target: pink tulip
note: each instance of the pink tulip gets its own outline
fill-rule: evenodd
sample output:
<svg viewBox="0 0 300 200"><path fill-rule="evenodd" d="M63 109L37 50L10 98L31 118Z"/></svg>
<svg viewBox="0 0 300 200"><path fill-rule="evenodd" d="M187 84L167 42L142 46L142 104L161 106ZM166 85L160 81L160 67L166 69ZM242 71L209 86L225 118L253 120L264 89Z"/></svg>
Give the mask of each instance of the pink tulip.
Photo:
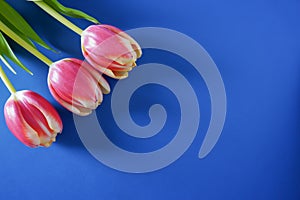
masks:
<svg viewBox="0 0 300 200"><path fill-rule="evenodd" d="M89 114L101 104L103 97L103 93L106 94L110 92L110 88L108 83L101 75L101 74L94 69L87 63L81 60L73 58L68 58L56 62L52 64L49 70L48 79L48 86L53 97L63 106L70 111L76 114L81 116L85 116Z"/></svg>
<svg viewBox="0 0 300 200"><path fill-rule="evenodd" d="M141 49L138 43L131 37L128 34L117 28L109 25L92 25L83 31L81 38L81 42L83 54L86 60L94 67L101 72L113 78L120 79L128 77L128 71L135 67L137 58L141 57L142 53Z"/></svg>
<svg viewBox="0 0 300 200"><path fill-rule="evenodd" d="M61 133L63 125L59 115L52 105L44 98L38 94L32 91L24 90L12 94L5 104L4 111L6 123L11 132L18 138L21 142L30 147L35 147L42 146L49 147L56 139L57 134Z"/></svg>

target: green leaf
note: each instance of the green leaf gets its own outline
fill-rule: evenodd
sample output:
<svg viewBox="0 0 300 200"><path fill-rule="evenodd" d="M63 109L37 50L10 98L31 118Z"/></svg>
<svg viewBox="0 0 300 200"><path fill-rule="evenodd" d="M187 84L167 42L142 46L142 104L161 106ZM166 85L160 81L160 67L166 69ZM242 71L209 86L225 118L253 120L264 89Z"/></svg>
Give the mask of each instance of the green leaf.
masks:
<svg viewBox="0 0 300 200"><path fill-rule="evenodd" d="M12 73L16 75L17 74L13 67L12 67L4 56L0 55L0 59L7 67Z"/></svg>
<svg viewBox="0 0 300 200"><path fill-rule="evenodd" d="M22 64L18 58L17 58L7 42L5 38L1 32L0 33L0 54L2 58L4 63L8 68L15 73L11 66L10 66L5 58L6 57L8 58L23 69L27 72L31 74L32 74L32 72Z"/></svg>
<svg viewBox="0 0 300 200"><path fill-rule="evenodd" d="M4 19L10 23L10 26L8 25L12 30L11 25L12 25L21 33L37 43L47 49L52 50L52 48L47 45L38 35L25 20L18 12L7 3L3 0L0 0L0 10L1 16L0 20L3 22L5 21Z"/></svg>
<svg viewBox="0 0 300 200"><path fill-rule="evenodd" d="M76 9L70 8L64 6L56 0L45 0L43 1L55 10L60 13L70 17L84 19L92 22L98 24L99 22L98 20L91 16L81 11Z"/></svg>
<svg viewBox="0 0 300 200"><path fill-rule="evenodd" d="M14 32L5 24L0 20L0 30L17 43L31 53L42 61L49 66L52 64L52 61L49 59L43 54L38 50L27 43L17 34Z"/></svg>
<svg viewBox="0 0 300 200"><path fill-rule="evenodd" d="M11 30L17 34L25 41L30 45L35 48L36 48L36 47L32 41L26 36L23 34L14 26L1 15L1 12L0 14L0 18L2 22L8 26Z"/></svg>

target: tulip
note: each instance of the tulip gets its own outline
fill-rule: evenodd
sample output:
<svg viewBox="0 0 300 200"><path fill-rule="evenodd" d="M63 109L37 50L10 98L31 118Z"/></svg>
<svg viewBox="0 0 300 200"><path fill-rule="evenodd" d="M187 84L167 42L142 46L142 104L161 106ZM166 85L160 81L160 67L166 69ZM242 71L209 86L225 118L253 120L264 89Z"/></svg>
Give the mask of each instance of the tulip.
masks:
<svg viewBox="0 0 300 200"><path fill-rule="evenodd" d="M83 54L86 60L90 63L99 71L113 78L120 79L128 77L128 72L134 67L136 66L136 62L137 58L141 57L142 53L141 49L138 43L131 37L128 34L117 28L109 25L91 25L81 33L81 43Z"/></svg>
<svg viewBox="0 0 300 200"><path fill-rule="evenodd" d="M73 58L68 58L53 63L50 67L48 75L48 86L51 93L56 100L64 107L70 111L78 115L83 116L89 115L97 106L101 104L103 97L103 93L106 94L110 92L110 88L107 82L98 71L97 71L87 63L81 60Z"/></svg>
<svg viewBox="0 0 300 200"><path fill-rule="evenodd" d="M30 147L38 147L40 146L49 147L56 139L57 134L62 132L62 122L57 112L51 104L44 98L38 94L34 92L26 90L22 90L11 94L10 98L7 101L4 108L4 112L6 123L11 132L18 138L21 142Z"/></svg>

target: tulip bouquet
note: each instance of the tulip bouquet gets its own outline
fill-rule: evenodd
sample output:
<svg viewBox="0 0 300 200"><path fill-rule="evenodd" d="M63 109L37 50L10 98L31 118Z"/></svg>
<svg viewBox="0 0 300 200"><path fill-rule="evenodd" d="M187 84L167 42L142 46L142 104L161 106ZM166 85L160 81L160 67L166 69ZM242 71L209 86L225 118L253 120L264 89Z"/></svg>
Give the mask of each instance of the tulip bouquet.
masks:
<svg viewBox="0 0 300 200"><path fill-rule="evenodd" d="M32 75L30 70L16 57L5 38L9 37L39 59L49 67L48 79L47 83L51 94L60 104L68 110L78 115L83 116L88 115L100 105L103 99L103 94L108 94L111 88L105 78L107 76L117 79L122 79L127 77L129 72L136 66L136 61L142 54L141 49L137 42L127 34L114 26L101 24L94 18L81 11L65 7L56 0L32 0L36 5L75 32L81 37L81 45L82 51L85 61L75 58L66 58L53 62L38 50L35 45L38 44L47 49L55 51L46 44L15 9L9 4L3 0L0 0L0 58L10 71L17 74L8 61L8 59ZM21 91L16 91L0 65L0 77L10 92L11 94L4 107L4 114L7 126L10 130L21 142L30 147L49 146L55 141L57 134L62 132L62 122L55 108L44 98L40 95L32 91L27 90ZM94 23L83 31L62 15L72 17L85 19Z"/></svg>

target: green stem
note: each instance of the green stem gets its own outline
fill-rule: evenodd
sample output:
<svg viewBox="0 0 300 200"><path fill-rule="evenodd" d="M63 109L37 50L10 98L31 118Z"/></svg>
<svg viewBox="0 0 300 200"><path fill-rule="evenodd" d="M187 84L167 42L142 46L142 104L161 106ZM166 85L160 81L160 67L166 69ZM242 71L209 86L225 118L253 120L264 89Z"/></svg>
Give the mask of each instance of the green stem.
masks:
<svg viewBox="0 0 300 200"><path fill-rule="evenodd" d="M0 22L0 30L3 32L12 39L28 51L39 59L50 67L50 66L53 62L40 52L32 46L30 45L19 36L7 26L1 21Z"/></svg>
<svg viewBox="0 0 300 200"><path fill-rule="evenodd" d="M0 66L0 77L9 91L10 91L11 94L14 94L16 91L12 84L6 75L2 68L2 66Z"/></svg>
<svg viewBox="0 0 300 200"><path fill-rule="evenodd" d="M59 21L73 31L80 35L82 34L83 30L81 29L77 26L64 17L59 13L51 7L44 2L42 1L35 1L33 2L46 12L53 17Z"/></svg>

